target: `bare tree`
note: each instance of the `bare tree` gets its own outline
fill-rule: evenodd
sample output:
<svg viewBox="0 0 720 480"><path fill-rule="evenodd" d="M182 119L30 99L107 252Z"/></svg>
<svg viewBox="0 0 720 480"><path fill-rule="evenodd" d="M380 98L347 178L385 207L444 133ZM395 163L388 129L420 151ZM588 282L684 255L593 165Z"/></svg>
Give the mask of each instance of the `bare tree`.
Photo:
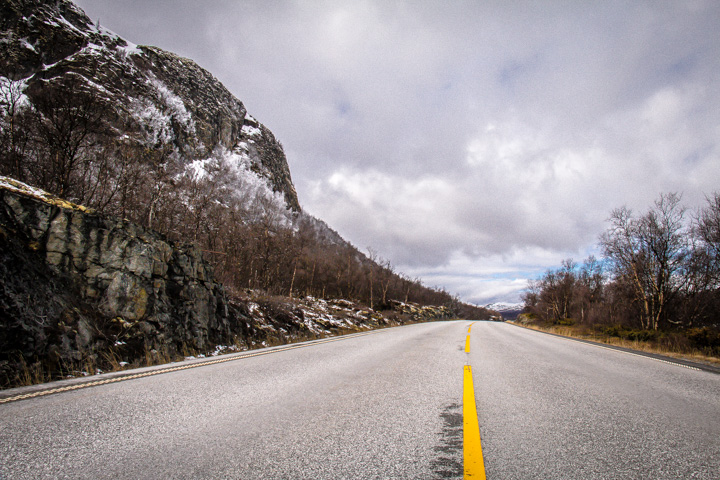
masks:
<svg viewBox="0 0 720 480"><path fill-rule="evenodd" d="M668 307L680 291L685 280L683 273L689 251L688 233L684 222L685 208L680 205L680 196L674 193L664 194L646 214L639 218L634 218L631 211L624 207L613 211L610 218L611 226L601 237L601 244L608 259L612 261L615 275L627 277L633 286L635 300L639 303L641 311L641 324L643 328L656 330L665 322L671 322L667 315Z"/></svg>
<svg viewBox="0 0 720 480"><path fill-rule="evenodd" d="M707 288L716 289L720 288L720 193L715 192L711 197L707 197L707 206L698 213L694 223L693 233L695 237L699 242L696 246L696 251L702 260L701 269L707 280L706 282Z"/></svg>
<svg viewBox="0 0 720 480"><path fill-rule="evenodd" d="M37 120L35 124L35 160L37 164L33 170L34 183L44 189L61 197L81 201L85 199L77 198L88 169L88 164L93 161L90 157L92 150L98 146L101 137L107 134L107 128L104 119L108 111L103 101L94 93L87 90L84 80L78 75L72 74L53 83L43 81L31 87L31 96Z"/></svg>
<svg viewBox="0 0 720 480"><path fill-rule="evenodd" d="M397 276L394 272L390 261L386 259L381 259L378 263L378 280L380 284L382 296L381 303L383 305L387 305L388 301L388 292L393 281L396 280Z"/></svg>
<svg viewBox="0 0 720 480"><path fill-rule="evenodd" d="M571 259L563 260L561 268L554 270L548 270L540 279L530 282L528 290L525 295L525 302L539 318L555 323L560 323L573 317L572 308L576 301L578 281L576 270L577 265Z"/></svg>
<svg viewBox="0 0 720 480"><path fill-rule="evenodd" d="M25 104L21 81L0 81L0 110L1 116L0 120L2 128L0 130L0 173L8 175L21 181L25 181L25 173L24 162L27 154L29 137L28 132L28 117L29 105Z"/></svg>
<svg viewBox="0 0 720 480"><path fill-rule="evenodd" d="M583 264L578 271L573 304L574 309L579 309L579 318L581 323L585 323L589 321L592 310L604 301L604 277L602 265L594 256L590 256Z"/></svg>

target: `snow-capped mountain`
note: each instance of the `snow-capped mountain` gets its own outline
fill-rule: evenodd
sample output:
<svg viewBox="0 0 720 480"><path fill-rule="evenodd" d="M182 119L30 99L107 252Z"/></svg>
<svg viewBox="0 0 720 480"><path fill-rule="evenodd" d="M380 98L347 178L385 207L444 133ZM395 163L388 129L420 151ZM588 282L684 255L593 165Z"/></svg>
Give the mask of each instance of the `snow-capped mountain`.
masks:
<svg viewBox="0 0 720 480"><path fill-rule="evenodd" d="M507 303L499 302L485 305L484 308L497 312L503 315L504 319L511 319L516 318L518 314L522 311L524 307L524 303Z"/></svg>
<svg viewBox="0 0 720 480"><path fill-rule="evenodd" d="M232 169L243 183L242 188L255 190L274 202L278 201L291 211L300 212L300 207L283 149L270 130L250 115L241 101L236 98L211 74L192 61L155 47L135 45L91 21L84 12L68 0L41 2L34 0L0 0L0 80L18 82L28 98L33 99L32 92L40 85L76 76L113 110L111 121L122 139L146 146L169 145L192 173L202 176L206 165L212 161L220 161Z"/></svg>

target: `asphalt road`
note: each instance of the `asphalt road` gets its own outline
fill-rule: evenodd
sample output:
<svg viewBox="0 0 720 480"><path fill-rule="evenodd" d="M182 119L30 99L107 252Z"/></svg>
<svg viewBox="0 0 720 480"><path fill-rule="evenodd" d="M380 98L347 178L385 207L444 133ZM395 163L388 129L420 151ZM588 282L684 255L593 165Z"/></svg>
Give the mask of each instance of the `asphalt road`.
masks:
<svg viewBox="0 0 720 480"><path fill-rule="evenodd" d="M703 371L697 371L647 358L538 333L510 325L476 323L472 329L470 361L473 366L479 420L488 479L513 479L720 479L720 375Z"/></svg>
<svg viewBox="0 0 720 480"><path fill-rule="evenodd" d="M505 324L474 322L470 335L470 354L465 351L469 322L461 321L413 325L234 361L0 404L0 479L77 478L400 479L463 478L463 396L464 366L471 365L485 468L489 479L720 478L720 376L538 333Z"/></svg>

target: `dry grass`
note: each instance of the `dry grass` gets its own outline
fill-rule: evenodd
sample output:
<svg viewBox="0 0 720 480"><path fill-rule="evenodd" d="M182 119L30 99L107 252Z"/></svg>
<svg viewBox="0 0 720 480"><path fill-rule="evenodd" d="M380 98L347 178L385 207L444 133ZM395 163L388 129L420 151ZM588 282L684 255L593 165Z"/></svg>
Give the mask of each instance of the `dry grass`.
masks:
<svg viewBox="0 0 720 480"><path fill-rule="evenodd" d="M16 380L16 386L28 386L49 381L48 377L41 363L39 362L28 364L23 356L19 356L19 360L20 368Z"/></svg>
<svg viewBox="0 0 720 480"><path fill-rule="evenodd" d="M679 345L662 345L655 341L630 340L616 337L592 331L586 328L571 326L542 326L531 324L522 324L515 322L507 322L520 326L539 331L547 332L568 337L582 339L644 352L659 354L674 358L692 361L716 366L720 366L720 358L713 356L709 356L698 350Z"/></svg>

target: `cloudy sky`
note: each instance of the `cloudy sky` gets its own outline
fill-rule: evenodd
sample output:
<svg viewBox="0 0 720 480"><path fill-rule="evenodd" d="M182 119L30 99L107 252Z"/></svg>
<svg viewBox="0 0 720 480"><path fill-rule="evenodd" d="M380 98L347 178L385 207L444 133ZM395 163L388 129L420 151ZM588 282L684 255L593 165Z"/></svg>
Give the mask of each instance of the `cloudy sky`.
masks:
<svg viewBox="0 0 720 480"><path fill-rule="evenodd" d="M704 195L720 190L720 2L713 0L642 1L380 0L206 0L77 0L90 17L134 43L155 45L194 60L223 82L283 143L303 208L328 223L364 252L369 246L400 271L431 286L442 286L469 302L518 301L527 281L569 257L579 261L592 254L611 210L622 205L644 212L662 192L679 192L690 209L704 204Z"/></svg>

